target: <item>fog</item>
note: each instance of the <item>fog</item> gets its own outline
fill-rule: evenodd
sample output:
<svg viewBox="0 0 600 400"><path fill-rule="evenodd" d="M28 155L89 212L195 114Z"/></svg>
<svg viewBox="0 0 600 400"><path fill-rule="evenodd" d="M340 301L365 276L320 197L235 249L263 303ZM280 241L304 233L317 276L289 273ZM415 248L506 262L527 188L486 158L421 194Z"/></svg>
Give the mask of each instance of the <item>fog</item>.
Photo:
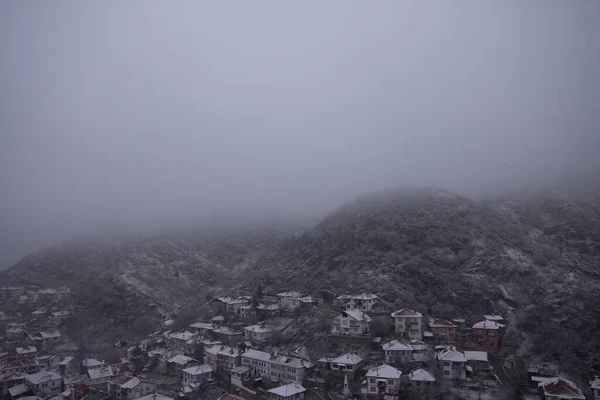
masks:
<svg viewBox="0 0 600 400"><path fill-rule="evenodd" d="M600 2L527 1L489 2L318 1L284 2L111 1L87 2L76 0L45 2L8 1L0 3L0 268L39 247L88 234L156 231L206 219L297 221L318 217L362 192L384 187L404 185L437 186L468 195L497 192L526 186L595 181L600 165L600 78Z"/></svg>

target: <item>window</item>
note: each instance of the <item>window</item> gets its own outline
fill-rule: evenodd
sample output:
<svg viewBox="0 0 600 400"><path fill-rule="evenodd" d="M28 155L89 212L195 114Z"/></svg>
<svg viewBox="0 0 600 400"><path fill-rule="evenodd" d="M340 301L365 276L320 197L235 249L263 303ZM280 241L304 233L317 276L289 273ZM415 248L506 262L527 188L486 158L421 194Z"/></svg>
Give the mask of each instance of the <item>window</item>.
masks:
<svg viewBox="0 0 600 400"><path fill-rule="evenodd" d="M444 375L450 375L449 371L444 371Z"/></svg>
<svg viewBox="0 0 600 400"><path fill-rule="evenodd" d="M420 386L421 385L421 381L416 381L416 386Z"/></svg>
<svg viewBox="0 0 600 400"><path fill-rule="evenodd" d="M388 380L387 383L389 385L394 385L394 380Z"/></svg>
<svg viewBox="0 0 600 400"><path fill-rule="evenodd" d="M371 378L370 377L369 382L375 384L376 383L376 379L375 378Z"/></svg>
<svg viewBox="0 0 600 400"><path fill-rule="evenodd" d="M376 392L376 387L371 387L370 386L369 391L374 392Z"/></svg>
<svg viewBox="0 0 600 400"><path fill-rule="evenodd" d="M444 362L443 365L447 367L448 365L449 367L449 362Z"/></svg>

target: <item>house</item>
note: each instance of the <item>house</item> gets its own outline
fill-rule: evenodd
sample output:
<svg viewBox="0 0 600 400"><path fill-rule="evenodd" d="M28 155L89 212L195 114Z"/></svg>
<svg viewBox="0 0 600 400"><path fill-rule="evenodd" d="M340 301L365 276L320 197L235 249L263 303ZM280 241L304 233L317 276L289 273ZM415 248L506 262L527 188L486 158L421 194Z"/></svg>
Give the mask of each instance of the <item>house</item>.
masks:
<svg viewBox="0 0 600 400"><path fill-rule="evenodd" d="M547 378L541 381L538 385L539 388L544 400L585 400L585 397L582 392L573 382L561 377L554 377L552 378Z"/></svg>
<svg viewBox="0 0 600 400"><path fill-rule="evenodd" d="M402 372L395 368L386 364L380 366L369 370L366 375L367 385L367 396L397 395L400 388L400 384Z"/></svg>
<svg viewBox="0 0 600 400"><path fill-rule="evenodd" d="M471 368L471 372L478 372L482 371L489 370L488 357L488 353L484 351L464 351L464 355L467 361L467 366Z"/></svg>
<svg viewBox="0 0 600 400"><path fill-rule="evenodd" d="M75 358L70 356L66 356L61 358L60 362L58 364L58 370L62 377L63 376L68 376L74 374L76 371L76 365Z"/></svg>
<svg viewBox="0 0 600 400"><path fill-rule="evenodd" d="M277 293L278 303L280 309L285 310L294 310L298 304L296 300L303 296L299 292L293 291L289 291L285 292Z"/></svg>
<svg viewBox="0 0 600 400"><path fill-rule="evenodd" d="M71 293L69 288L62 287L60 288L52 288L42 289L37 292L37 297L40 302L45 302L50 301L55 302L59 301Z"/></svg>
<svg viewBox="0 0 600 400"><path fill-rule="evenodd" d="M227 344L236 344L242 341L244 337L244 333L240 331L224 326L221 326L213 331L213 337Z"/></svg>
<svg viewBox="0 0 600 400"><path fill-rule="evenodd" d="M344 311L335 317L332 323L331 334L334 335L343 335L360 336L368 334L370 331L371 318L366 314L364 312L357 309L350 309Z"/></svg>
<svg viewBox="0 0 600 400"><path fill-rule="evenodd" d="M37 348L34 346L28 346L26 347L17 347L16 349L16 353L20 360L27 362L35 361L37 353Z"/></svg>
<svg viewBox="0 0 600 400"><path fill-rule="evenodd" d="M308 373L309 369L313 367L313 363L299 358L277 354L277 352L269 353L257 350L251 349L241 354L241 364L251 369L251 376L259 376L276 382L287 383L294 382L301 383Z"/></svg>
<svg viewBox="0 0 600 400"><path fill-rule="evenodd" d="M89 358L87 359L83 359L81 362L81 369L82 373L86 373L89 369L100 368L106 365L102 362L96 359Z"/></svg>
<svg viewBox="0 0 600 400"><path fill-rule="evenodd" d="M58 330L54 330L52 331L42 331L39 333L39 337L35 338L36 341L41 341L42 346L43 350L48 350L60 343L62 336Z"/></svg>
<svg viewBox="0 0 600 400"><path fill-rule="evenodd" d="M380 300L380 298L374 294L370 293L361 293L363 294L346 295L342 295L336 298L336 305L340 306L347 310L351 310L356 309L363 311L363 312L372 311L374 307Z"/></svg>
<svg viewBox="0 0 600 400"><path fill-rule="evenodd" d="M61 360L59 356L53 355L45 355L43 356L37 356L36 355L34 363L35 362L40 365L40 369L53 370L54 370L58 367L60 360Z"/></svg>
<svg viewBox="0 0 600 400"><path fill-rule="evenodd" d="M249 326L244 328L245 335L245 339L255 342L261 342L266 340L273 334L273 329L269 327L266 323L258 323L260 324Z"/></svg>
<svg viewBox="0 0 600 400"><path fill-rule="evenodd" d="M209 381L213 380L213 370L210 366L206 364L199 365L190 367L183 370L183 385L193 385L197 386Z"/></svg>
<svg viewBox="0 0 600 400"><path fill-rule="evenodd" d="M360 370L364 361L361 357L353 353L347 353L336 358L324 357L317 361L320 367L333 372L333 373L339 377L348 374L353 378Z"/></svg>
<svg viewBox="0 0 600 400"><path fill-rule="evenodd" d="M7 300L14 301L19 299L19 297L25 293L25 288L23 287L0 287L0 300L6 301Z"/></svg>
<svg viewBox="0 0 600 400"><path fill-rule="evenodd" d="M218 328L218 325L214 323L200 322L195 322L189 326L193 330L199 335L206 336L211 334L214 330Z"/></svg>
<svg viewBox="0 0 600 400"><path fill-rule="evenodd" d="M595 400L600 400L600 377L596 376L595 377L594 381L590 381L590 391L592 392L593 398Z"/></svg>
<svg viewBox="0 0 600 400"><path fill-rule="evenodd" d="M90 386L103 385L107 383L109 379L114 376L114 372L110 366L103 365L97 368L91 368L86 371L84 378L85 383Z"/></svg>
<svg viewBox="0 0 600 400"><path fill-rule="evenodd" d="M435 378L432 374L427 371L423 369L419 369L412 372L408 376L410 388L413 398L428 398L432 396L435 383Z"/></svg>
<svg viewBox="0 0 600 400"><path fill-rule="evenodd" d="M36 373L27 375L25 377L24 382L32 391L36 393L51 394L58 394L62 392L62 377L58 373L51 371L41 371Z"/></svg>
<svg viewBox="0 0 600 400"><path fill-rule="evenodd" d="M466 366L467 360L463 352L458 351L454 346L447 346L439 352L438 351L437 358L442 366L443 377L446 379L451 379L466 380Z"/></svg>
<svg viewBox="0 0 600 400"><path fill-rule="evenodd" d="M268 398L271 400L303 400L305 396L306 389L298 383L294 383L296 382L284 385L268 390Z"/></svg>
<svg viewBox="0 0 600 400"><path fill-rule="evenodd" d="M251 368L243 366L238 366L231 370L231 377L230 381L232 385L239 387L244 387L244 380L250 378L251 374Z"/></svg>
<svg viewBox="0 0 600 400"><path fill-rule="evenodd" d="M178 354L171 357L166 360L167 367L166 367L168 375L173 375L181 378L183 374L183 370L189 367L199 364L199 362L190 357Z"/></svg>
<svg viewBox="0 0 600 400"><path fill-rule="evenodd" d="M205 348L204 352L205 354L205 363L208 364L215 373L227 373L241 364L241 350L232 347L221 345L216 345L214 346Z"/></svg>
<svg viewBox="0 0 600 400"><path fill-rule="evenodd" d="M20 383L20 384L13 386L8 389L8 393L12 399L21 398L25 396L31 396L34 394L31 388L25 384L24 383Z"/></svg>
<svg viewBox="0 0 600 400"><path fill-rule="evenodd" d="M58 312L54 312L49 315L47 320L49 325L53 326L57 326L70 316L70 312L68 311L56 311Z"/></svg>
<svg viewBox="0 0 600 400"><path fill-rule="evenodd" d="M187 353L191 354L195 349L195 343L194 339L198 336L192 332L185 331L183 332L176 332L167 334L165 340L168 347L176 349L180 349Z"/></svg>
<svg viewBox="0 0 600 400"><path fill-rule="evenodd" d="M412 361L412 357L413 349L411 345L405 343L399 342L397 339L382 345L382 350L384 351L386 364L395 365Z"/></svg>
<svg viewBox="0 0 600 400"><path fill-rule="evenodd" d="M148 394L156 392L156 384L133 376L126 375L119 377L110 379L107 383L107 394L111 400L134 400Z"/></svg>
<svg viewBox="0 0 600 400"><path fill-rule="evenodd" d="M231 298L233 297L218 297L210 302L211 308L215 313L224 314L228 315L233 317L238 315L238 309L243 306L249 305L250 301L247 297Z"/></svg>
<svg viewBox="0 0 600 400"><path fill-rule="evenodd" d="M43 319L47 314L47 309L44 307L34 310L31 314L32 314L32 319L37 321Z"/></svg>
<svg viewBox="0 0 600 400"><path fill-rule="evenodd" d="M391 314L394 321L395 332L400 336L404 338L414 339L419 340L423 340L422 314L410 309L404 308Z"/></svg>
<svg viewBox="0 0 600 400"><path fill-rule="evenodd" d="M505 326L496 322L488 320L485 320L472 325L472 338L474 343L479 349L494 353L498 350L501 330Z"/></svg>
<svg viewBox="0 0 600 400"><path fill-rule="evenodd" d="M446 341L455 341L456 337L456 326L451 322L444 319L436 318L429 321L429 327L435 339Z"/></svg>

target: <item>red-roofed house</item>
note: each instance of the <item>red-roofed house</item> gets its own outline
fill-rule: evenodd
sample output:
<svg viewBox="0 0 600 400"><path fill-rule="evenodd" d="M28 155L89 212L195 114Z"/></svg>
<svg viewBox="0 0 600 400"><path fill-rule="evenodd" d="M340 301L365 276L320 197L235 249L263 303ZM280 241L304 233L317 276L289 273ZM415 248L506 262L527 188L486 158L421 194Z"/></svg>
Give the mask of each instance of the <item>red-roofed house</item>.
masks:
<svg viewBox="0 0 600 400"><path fill-rule="evenodd" d="M449 341L455 341L456 337L456 326L451 322L444 319L437 318L429 321L429 327L435 338L440 340Z"/></svg>
<svg viewBox="0 0 600 400"><path fill-rule="evenodd" d="M572 382L561 377L556 377L552 378L549 378L539 383L540 392L545 400L585 400L585 397L577 386Z"/></svg>
<svg viewBox="0 0 600 400"><path fill-rule="evenodd" d="M494 353L497 351L499 346L501 333L503 332L504 325L498 323L493 321L485 320L472 325L472 337L473 343L470 347L489 352Z"/></svg>

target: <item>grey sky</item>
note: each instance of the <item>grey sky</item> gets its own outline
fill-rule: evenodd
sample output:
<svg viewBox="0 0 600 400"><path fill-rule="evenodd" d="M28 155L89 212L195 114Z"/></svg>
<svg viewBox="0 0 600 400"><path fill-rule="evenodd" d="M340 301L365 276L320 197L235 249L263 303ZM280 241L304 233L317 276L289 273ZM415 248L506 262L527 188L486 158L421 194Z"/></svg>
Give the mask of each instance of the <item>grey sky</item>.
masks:
<svg viewBox="0 0 600 400"><path fill-rule="evenodd" d="M0 253L0 265L13 262L27 251L83 233L111 230L154 229L212 215L277 217L319 215L363 191L391 185L434 185L468 194L508 189L528 184L551 184L594 176L598 169L600 106L600 2L574 1L382 1L286 2L110 1L86 2L77 1L0 1Z"/></svg>

